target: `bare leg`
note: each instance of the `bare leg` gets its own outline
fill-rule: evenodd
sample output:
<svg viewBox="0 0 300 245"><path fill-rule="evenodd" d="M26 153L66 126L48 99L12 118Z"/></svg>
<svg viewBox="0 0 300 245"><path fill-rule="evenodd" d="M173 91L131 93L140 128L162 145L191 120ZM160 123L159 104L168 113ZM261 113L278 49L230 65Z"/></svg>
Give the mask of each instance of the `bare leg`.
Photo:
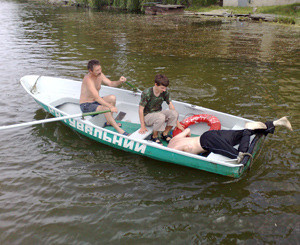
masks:
<svg viewBox="0 0 300 245"><path fill-rule="evenodd" d="M279 119L272 122L275 127L279 126L283 126L287 128L292 131L293 131L291 124L287 118L288 117L283 117ZM261 129L267 128L267 125L265 125L271 122L266 122L266 124L259 122L249 122L251 123L246 123L245 128L248 129L252 130ZM243 149L239 154L237 158L237 163L240 163L246 155L250 156L251 159L252 157L251 153L243 152ZM270 133L274 133L274 129L273 128L273 132ZM240 149L239 150L240 152Z"/></svg>
<svg viewBox="0 0 300 245"><path fill-rule="evenodd" d="M103 99L108 103L114 106L116 105L116 97L113 95L106 95L108 96L104 96Z"/></svg>
<svg viewBox="0 0 300 245"><path fill-rule="evenodd" d="M286 116L284 117L283 117L275 121L273 121L273 123L275 127L278 126L283 126L287 128L292 131L293 131L291 124L289 121Z"/></svg>
<svg viewBox="0 0 300 245"><path fill-rule="evenodd" d="M283 126L287 128L292 131L293 131L291 124L287 118L286 116L274 121L273 122L274 126ZM265 123L259 122L249 122L245 124L245 128L248 129L252 130L261 129L267 129L267 125L266 127Z"/></svg>
<svg viewBox="0 0 300 245"><path fill-rule="evenodd" d="M153 138L157 138L158 136L158 131L153 131L153 135L152 133L153 137Z"/></svg>
<svg viewBox="0 0 300 245"><path fill-rule="evenodd" d="M256 129L267 129L267 125L266 127L265 123L261 122L247 122L245 125L245 129L255 130Z"/></svg>
<svg viewBox="0 0 300 245"><path fill-rule="evenodd" d="M166 126L165 130L163 131L163 135L166 135L164 136L168 135L168 134L173 127L174 126Z"/></svg>
<svg viewBox="0 0 300 245"><path fill-rule="evenodd" d="M160 113L163 113L165 116L165 122L167 122L167 124L163 132L163 136L167 136L172 128L175 126L176 126L176 124L178 117L178 112L174 110L165 110Z"/></svg>
<svg viewBox="0 0 300 245"><path fill-rule="evenodd" d="M115 107L116 103L116 97L113 95L107 95L109 96L104 96L103 99L110 104ZM121 124L119 123L116 124L120 127L121 127ZM110 124L111 123L107 121L108 123L108 125L114 126ZM113 117L113 113L111 113L112 118Z"/></svg>
<svg viewBox="0 0 300 245"><path fill-rule="evenodd" d="M123 134L125 131L119 127L119 126L115 121L113 117L112 111L104 114L106 119L108 123L116 129L118 133ZM110 95L103 97L103 99L110 104L115 107L116 101L116 97L114 95ZM97 111L105 110L109 109L107 107L103 106L98 106L97 109Z"/></svg>
<svg viewBox="0 0 300 245"><path fill-rule="evenodd" d="M164 145L162 143L158 138L158 131L153 131L151 138L152 141L160 145Z"/></svg>
<svg viewBox="0 0 300 245"><path fill-rule="evenodd" d="M109 125L113 126L117 131L118 133L123 134L125 131L119 127L115 120L114 119L111 113L109 112L104 114L107 121ZM107 108L106 106L105 108ZM98 108L97 109L98 111Z"/></svg>

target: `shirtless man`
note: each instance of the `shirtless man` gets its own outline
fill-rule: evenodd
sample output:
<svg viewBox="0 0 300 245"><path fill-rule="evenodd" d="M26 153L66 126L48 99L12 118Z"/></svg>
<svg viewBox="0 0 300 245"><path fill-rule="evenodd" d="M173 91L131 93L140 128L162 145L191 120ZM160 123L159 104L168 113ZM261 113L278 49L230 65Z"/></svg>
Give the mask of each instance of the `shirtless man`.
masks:
<svg viewBox="0 0 300 245"><path fill-rule="evenodd" d="M122 76L120 78L118 81L112 81L105 76L102 72L102 69L98 60L90 60L87 67L89 72L90 73L86 74L83 80L81 88L80 103L80 107L83 113L90 112L108 110L112 111L104 114L107 121L107 125L111 125L116 129L118 133L125 135L129 134L122 129L115 121L112 113L119 112L115 106L116 102L116 97L113 95L109 95L102 97L99 96L99 92L101 88L101 84L104 83L104 84L112 87L116 87L120 85L126 81L126 78Z"/></svg>
<svg viewBox="0 0 300 245"><path fill-rule="evenodd" d="M256 133L262 133L266 135L269 133L274 133L276 126L283 126L287 128L292 131L292 127L289 121L285 116L275 121L269 121L265 123L259 122L252 122L246 123L244 130L214 130L208 131L198 137L188 137L192 135L188 127L184 131L172 138L168 146L170 148L196 154L207 152L205 151L212 152L226 156L232 159L238 159L238 164L242 160L245 155L252 157L251 154L247 153L249 145L250 140L250 136ZM237 151L233 146L239 144L239 148Z"/></svg>

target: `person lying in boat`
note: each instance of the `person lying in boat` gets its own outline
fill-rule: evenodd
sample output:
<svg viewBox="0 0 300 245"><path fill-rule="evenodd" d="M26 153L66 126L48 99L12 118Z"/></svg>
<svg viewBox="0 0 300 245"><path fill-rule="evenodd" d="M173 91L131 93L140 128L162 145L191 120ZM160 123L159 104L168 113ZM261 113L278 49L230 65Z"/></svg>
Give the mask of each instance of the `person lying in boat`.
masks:
<svg viewBox="0 0 300 245"><path fill-rule="evenodd" d="M162 138L168 142L171 140L171 136L169 135L169 131L175 126L183 130L182 125L178 121L178 113L175 109L170 99L170 94L167 88L169 84L169 80L166 76L158 73L155 77L155 82L154 86L147 89L142 92L141 99L139 105L139 115L141 126L139 133L144 134L147 130L146 126L153 126L153 133L150 140L162 145L162 143L158 137L158 132L162 132ZM162 103L165 101L169 106L169 110L162 110Z"/></svg>
<svg viewBox="0 0 300 245"><path fill-rule="evenodd" d="M112 87L116 87L120 85L126 81L126 78L122 75L118 81L112 81L103 74L101 66L99 60L89 60L87 67L89 73L85 75L81 87L80 103L80 107L83 113L98 111L108 110L112 111L104 114L107 121L106 125L111 125L116 129L118 133L125 135L130 135L119 127L122 125L116 123L113 117L113 113L119 112L115 106L116 102L116 97L113 95L109 95L102 97L99 96L99 92L101 88L101 83Z"/></svg>
<svg viewBox="0 0 300 245"><path fill-rule="evenodd" d="M247 153L250 141L250 136L256 133L262 133L266 135L270 133L273 134L276 126L283 126L287 128L292 131L292 127L289 121L285 116L279 119L274 121L267 121L266 123L258 122L249 122L245 124L245 129L241 130L213 130L205 132L201 136L197 137L190 137L191 133L189 128L187 128L182 132L174 137L172 139L169 143L168 147L174 149L196 154L207 152L211 152L223 155L232 159L236 159L239 164L243 158L243 157L247 155L252 158L252 154ZM239 144L238 150L232 146Z"/></svg>

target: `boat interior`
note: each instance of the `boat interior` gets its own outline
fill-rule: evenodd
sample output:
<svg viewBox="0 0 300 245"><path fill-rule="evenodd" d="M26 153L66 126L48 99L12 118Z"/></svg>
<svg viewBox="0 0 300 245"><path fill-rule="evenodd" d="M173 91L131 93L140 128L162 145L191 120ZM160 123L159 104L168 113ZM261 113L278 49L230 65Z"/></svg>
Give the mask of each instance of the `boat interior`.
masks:
<svg viewBox="0 0 300 245"><path fill-rule="evenodd" d="M122 103L117 103L116 107L118 108L118 113L116 113L115 118L116 122L121 123L123 128L126 132L131 133L129 137L135 139L146 140L150 139L152 132L152 127L147 127L148 131L144 134L139 134L140 125L138 116L137 111L138 113L138 105L135 105L127 103L121 102ZM64 98L64 99L56 101L50 104L55 107L61 111L65 113L72 114L77 114L82 113L80 108L78 99L70 98ZM88 116L84 118L94 125L100 127L104 127L106 122L104 114L100 114L95 116ZM117 132L112 126L106 126L105 128L112 131ZM167 145L165 141L163 145Z"/></svg>
<svg viewBox="0 0 300 245"><path fill-rule="evenodd" d="M151 136L152 132L152 127L147 127L148 131L144 134L139 133L140 126L138 112L138 103L134 103L121 101L116 104L118 111L115 116L117 122L122 123L122 127L126 132L130 133L130 138L137 140L149 140ZM79 99L71 98L66 98L58 99L50 104L55 107L61 111L68 114L77 114L82 113L80 109L79 103ZM179 121L182 121L183 119L193 115L197 115L203 113L209 113L203 109L195 107L178 102L173 102L176 109L177 108L181 108L177 111L184 111L186 114L180 113L179 116ZM243 129L245 122L244 120L239 120L235 119L233 124L233 120L228 120L228 116L224 121L222 113L217 116L221 122L222 129L235 129L233 130ZM205 123L198 123L190 126L191 131L193 136L200 136L205 132L209 130L209 126ZM94 125L100 127L104 127L106 120L104 114L100 114L95 116L88 116L83 119L87 120ZM226 157L217 154L211 153L208 156L204 155L205 157L222 160L227 159ZM105 128L112 131L117 132L112 126L106 126ZM163 145L167 147L167 142L162 140ZM162 109L167 109L166 106ZM234 147L238 148L238 145ZM252 140L254 137L252 135Z"/></svg>

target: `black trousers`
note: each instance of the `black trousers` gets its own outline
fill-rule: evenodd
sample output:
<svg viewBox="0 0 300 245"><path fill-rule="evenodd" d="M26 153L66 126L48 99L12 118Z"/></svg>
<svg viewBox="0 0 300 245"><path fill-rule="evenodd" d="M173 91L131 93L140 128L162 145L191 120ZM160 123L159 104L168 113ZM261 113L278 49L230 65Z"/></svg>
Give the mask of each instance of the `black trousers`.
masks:
<svg viewBox="0 0 300 245"><path fill-rule="evenodd" d="M232 159L237 158L239 152L247 152L249 147L250 140L250 136L257 133L261 133L265 135L269 134L269 133L273 134L275 131L275 127L272 121L268 121L265 123L268 129L263 129L251 130L247 129L241 130L213 130L205 132L200 138L200 143L203 149L207 151L223 155ZM233 146L237 145L240 145L237 151Z"/></svg>

